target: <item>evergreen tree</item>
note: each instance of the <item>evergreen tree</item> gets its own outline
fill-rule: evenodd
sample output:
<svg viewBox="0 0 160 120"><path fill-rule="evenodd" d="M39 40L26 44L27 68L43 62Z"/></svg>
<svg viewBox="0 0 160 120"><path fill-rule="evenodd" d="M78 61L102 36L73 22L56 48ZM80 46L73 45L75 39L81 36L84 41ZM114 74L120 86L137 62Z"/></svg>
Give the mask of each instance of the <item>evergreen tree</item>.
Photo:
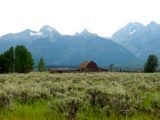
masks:
<svg viewBox="0 0 160 120"><path fill-rule="evenodd" d="M2 58L4 58L2 53L0 56L0 73L4 73L4 59Z"/></svg>
<svg viewBox="0 0 160 120"><path fill-rule="evenodd" d="M25 47L21 45L22 46L17 46L15 50L14 49L12 46L9 50L8 50L2 54L0 56L0 73L13 73L11 72L25 73L29 72L34 69L33 68L34 62L31 54Z"/></svg>
<svg viewBox="0 0 160 120"><path fill-rule="evenodd" d="M158 59L156 55L149 55L147 61L144 66L144 72L150 73L155 72L155 71L158 66Z"/></svg>
<svg viewBox="0 0 160 120"><path fill-rule="evenodd" d="M45 71L46 69L45 63L43 58L41 58L38 65L38 71L41 72Z"/></svg>
<svg viewBox="0 0 160 120"><path fill-rule="evenodd" d="M14 56L15 56L14 52L14 48L12 46L9 50L4 53L5 67L6 71L4 71L8 73L9 72L14 72Z"/></svg>
<svg viewBox="0 0 160 120"><path fill-rule="evenodd" d="M5 52L3 53L5 54L1 54L0 57L0 69L1 73L9 73L10 71L10 73L14 72L14 55L15 57L14 53L14 49L12 46L10 49Z"/></svg>
<svg viewBox="0 0 160 120"><path fill-rule="evenodd" d="M30 70L34 70L33 69L34 62L31 54L22 44L21 46L17 46L15 50L15 71L19 73L26 73L32 71Z"/></svg>

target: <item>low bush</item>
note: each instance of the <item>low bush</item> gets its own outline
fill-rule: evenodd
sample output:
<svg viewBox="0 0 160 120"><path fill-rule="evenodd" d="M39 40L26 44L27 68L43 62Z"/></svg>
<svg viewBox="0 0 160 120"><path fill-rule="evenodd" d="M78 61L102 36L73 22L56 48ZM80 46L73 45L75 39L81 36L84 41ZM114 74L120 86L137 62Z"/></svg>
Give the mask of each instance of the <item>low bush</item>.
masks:
<svg viewBox="0 0 160 120"><path fill-rule="evenodd" d="M56 110L55 109L61 112L65 113L67 119L70 120L74 120L76 116L77 111L81 108L80 107L82 104L83 103L81 99L73 97L69 97L71 98L67 98L54 101L49 104L49 105L52 110Z"/></svg>
<svg viewBox="0 0 160 120"><path fill-rule="evenodd" d="M2 93L0 95L0 108L4 108L9 107L10 103L10 99L9 98L6 94Z"/></svg>

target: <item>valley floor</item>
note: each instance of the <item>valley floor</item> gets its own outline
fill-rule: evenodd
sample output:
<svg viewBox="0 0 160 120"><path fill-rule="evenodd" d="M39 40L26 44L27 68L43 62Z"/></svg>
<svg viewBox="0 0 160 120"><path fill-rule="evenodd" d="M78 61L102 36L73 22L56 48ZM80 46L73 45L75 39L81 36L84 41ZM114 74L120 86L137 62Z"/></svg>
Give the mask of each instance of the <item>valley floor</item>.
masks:
<svg viewBox="0 0 160 120"><path fill-rule="evenodd" d="M112 72L96 73L68 73L58 74L42 73L35 72L27 74L0 74L0 120L61 120L65 119L72 120L134 120L152 120L150 119L159 120L160 118L160 73L147 74L145 73L116 73Z"/></svg>

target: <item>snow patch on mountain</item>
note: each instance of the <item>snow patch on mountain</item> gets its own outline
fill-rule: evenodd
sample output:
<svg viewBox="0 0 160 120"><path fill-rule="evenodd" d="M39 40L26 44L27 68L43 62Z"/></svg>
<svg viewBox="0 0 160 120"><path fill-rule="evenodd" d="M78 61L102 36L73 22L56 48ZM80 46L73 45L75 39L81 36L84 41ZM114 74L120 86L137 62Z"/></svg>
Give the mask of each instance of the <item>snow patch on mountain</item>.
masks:
<svg viewBox="0 0 160 120"><path fill-rule="evenodd" d="M50 32L54 31L53 30L53 28L49 27L46 29Z"/></svg>
<svg viewBox="0 0 160 120"><path fill-rule="evenodd" d="M41 32L30 32L30 35L33 36L40 36L44 34Z"/></svg>
<svg viewBox="0 0 160 120"><path fill-rule="evenodd" d="M137 30L134 30L130 32L129 31L129 35L133 35L136 31Z"/></svg>

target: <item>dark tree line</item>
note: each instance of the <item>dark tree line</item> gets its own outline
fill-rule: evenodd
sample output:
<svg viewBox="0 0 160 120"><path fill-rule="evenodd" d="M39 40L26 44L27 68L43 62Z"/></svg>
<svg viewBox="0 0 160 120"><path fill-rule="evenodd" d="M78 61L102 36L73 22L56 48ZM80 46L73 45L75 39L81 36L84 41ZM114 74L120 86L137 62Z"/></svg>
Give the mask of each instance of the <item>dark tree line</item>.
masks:
<svg viewBox="0 0 160 120"><path fill-rule="evenodd" d="M4 52L4 53L0 55L0 73L11 73L15 72L20 73L27 73L33 70L34 61L30 52L22 45L17 45L15 49L12 47L8 50Z"/></svg>

